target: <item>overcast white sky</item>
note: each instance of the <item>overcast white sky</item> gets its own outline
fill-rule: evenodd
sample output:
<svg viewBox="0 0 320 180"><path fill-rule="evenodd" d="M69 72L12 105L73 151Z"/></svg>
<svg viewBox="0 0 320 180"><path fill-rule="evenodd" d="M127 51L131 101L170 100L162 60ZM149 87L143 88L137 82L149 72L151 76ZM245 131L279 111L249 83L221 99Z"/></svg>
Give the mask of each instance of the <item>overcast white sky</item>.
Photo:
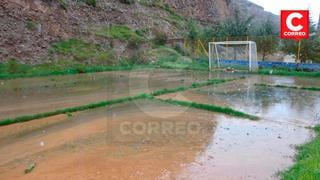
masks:
<svg viewBox="0 0 320 180"><path fill-rule="evenodd" d="M320 0L249 0L265 8L266 11L269 11L275 14L279 15L281 10L293 10L297 9L302 10L308 9L310 10L310 14L315 22L318 22L320 9Z"/></svg>

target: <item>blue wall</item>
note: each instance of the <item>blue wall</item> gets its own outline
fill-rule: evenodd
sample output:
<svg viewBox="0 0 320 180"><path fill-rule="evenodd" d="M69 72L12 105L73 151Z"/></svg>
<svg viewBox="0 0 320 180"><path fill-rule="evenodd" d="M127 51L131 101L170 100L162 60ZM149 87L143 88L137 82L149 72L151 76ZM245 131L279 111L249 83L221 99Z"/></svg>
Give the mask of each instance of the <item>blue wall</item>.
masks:
<svg viewBox="0 0 320 180"><path fill-rule="evenodd" d="M291 63L281 62L263 61L259 61L258 63L260 68L281 68L294 69L298 69L314 71L320 71L320 64L316 64L298 63ZM220 60L221 65L224 66L231 66L229 67L236 66L248 66L249 62L244 60Z"/></svg>

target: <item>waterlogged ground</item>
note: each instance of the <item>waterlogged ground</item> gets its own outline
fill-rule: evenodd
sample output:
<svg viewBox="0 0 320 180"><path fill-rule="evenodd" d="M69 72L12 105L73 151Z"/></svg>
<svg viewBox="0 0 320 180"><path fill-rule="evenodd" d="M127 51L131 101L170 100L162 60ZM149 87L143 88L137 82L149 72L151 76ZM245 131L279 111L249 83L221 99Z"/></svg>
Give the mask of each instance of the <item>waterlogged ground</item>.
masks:
<svg viewBox="0 0 320 180"><path fill-rule="evenodd" d="M150 70L134 71L108 72L76 75L29 78L9 80L0 80L0 119L10 118L20 115L32 114L50 111L54 110L58 108L63 108L86 104L95 102L136 95L142 93L149 93L153 91L165 88L174 88L180 86L187 86L194 82L200 82L207 81L208 78L226 78L233 77L236 75L220 74L209 74L208 72L194 71L176 71L170 70L148 69Z"/></svg>
<svg viewBox="0 0 320 180"><path fill-rule="evenodd" d="M0 179L279 179L278 173L292 165L295 152L295 146L307 142L313 135L307 127L320 123L320 92L290 89L255 86L254 83L278 84L300 86L320 86L320 82L315 79L271 76L251 76L246 79L161 96L162 99L175 99L230 107L261 117L261 121L252 121L211 112L166 104L149 100L142 100L76 113L71 116L61 115L19 124L0 127ZM0 90L2 99L7 100L0 102L0 117L11 117L15 115L38 112L109 99L180 86L215 78L240 77L236 74L209 74L205 72L191 72L164 70L144 70L129 72L113 72L71 76L62 76L1 81ZM36 162L36 168L29 174L24 173L25 168Z"/></svg>
<svg viewBox="0 0 320 180"><path fill-rule="evenodd" d="M58 116L40 120L40 126L36 121L0 128L0 153L5 156L0 156L0 179L127 179L153 179L168 174L173 177L181 171L184 164L193 162L199 153L205 150L214 133L216 125L216 119L220 116L206 112L170 106L165 104L148 101L136 101L115 106L111 108L103 108L76 114L72 117ZM23 169L34 162L38 165L32 173L25 175Z"/></svg>

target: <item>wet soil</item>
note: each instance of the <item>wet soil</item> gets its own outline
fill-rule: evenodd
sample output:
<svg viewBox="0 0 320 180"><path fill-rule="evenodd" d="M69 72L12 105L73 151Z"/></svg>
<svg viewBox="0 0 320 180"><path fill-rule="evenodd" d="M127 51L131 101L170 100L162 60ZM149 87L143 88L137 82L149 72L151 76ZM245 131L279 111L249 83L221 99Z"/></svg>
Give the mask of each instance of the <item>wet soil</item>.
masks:
<svg viewBox="0 0 320 180"><path fill-rule="evenodd" d="M245 79L162 96L160 98L169 98L231 107L261 117L261 121L253 121L185 107L174 106L149 100L142 100L71 114L73 116L61 115L8 126L0 127L0 179L278 179L277 173L292 165L295 153L295 147L310 140L313 134L307 127L320 123L317 113L320 113L320 92L279 88L254 86L255 83L314 86L319 82L313 79L303 78L267 76L251 76ZM157 71L147 71L100 73L93 75L62 76L51 82L50 77L7 81L1 87L1 98L8 100L7 104L1 101L1 116L6 117L27 112L36 112L99 100L130 95L138 93L190 84L195 81L202 81L211 78L226 78L239 76L234 74L212 74L193 72ZM36 162L36 168L29 174L24 174L25 167ZM15 83L22 88L12 92ZM22 100L19 95L27 94L27 100ZM53 88L40 88L48 85Z"/></svg>
<svg viewBox="0 0 320 180"><path fill-rule="evenodd" d="M153 91L165 88L175 88L179 86L187 86L194 82L199 82L206 81L210 78L227 78L239 75L227 74L223 73L219 74L209 74L208 72L196 71L180 71L170 70L150 69L148 70L132 71L110 72L61 76L44 77L34 78L26 78L10 80L0 80L0 119L11 118L20 115L26 115L50 111L60 108L64 108L91 103L99 101L107 100L145 93L149 93Z"/></svg>

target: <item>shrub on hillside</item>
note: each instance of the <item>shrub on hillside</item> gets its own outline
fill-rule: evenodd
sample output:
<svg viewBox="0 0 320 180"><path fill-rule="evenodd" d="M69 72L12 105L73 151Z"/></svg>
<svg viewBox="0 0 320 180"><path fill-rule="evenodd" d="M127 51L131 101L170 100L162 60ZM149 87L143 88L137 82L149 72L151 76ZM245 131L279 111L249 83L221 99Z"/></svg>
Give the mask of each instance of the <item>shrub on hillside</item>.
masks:
<svg viewBox="0 0 320 180"><path fill-rule="evenodd" d="M167 41L167 35L163 32L159 31L155 31L154 36L155 34L154 40L153 38L153 43L157 45L165 45Z"/></svg>
<svg viewBox="0 0 320 180"><path fill-rule="evenodd" d="M90 6L95 7L96 7L96 0L85 0L85 3Z"/></svg>
<svg viewBox="0 0 320 180"><path fill-rule="evenodd" d="M122 3L127 4L134 4L135 2L135 0L118 0Z"/></svg>

